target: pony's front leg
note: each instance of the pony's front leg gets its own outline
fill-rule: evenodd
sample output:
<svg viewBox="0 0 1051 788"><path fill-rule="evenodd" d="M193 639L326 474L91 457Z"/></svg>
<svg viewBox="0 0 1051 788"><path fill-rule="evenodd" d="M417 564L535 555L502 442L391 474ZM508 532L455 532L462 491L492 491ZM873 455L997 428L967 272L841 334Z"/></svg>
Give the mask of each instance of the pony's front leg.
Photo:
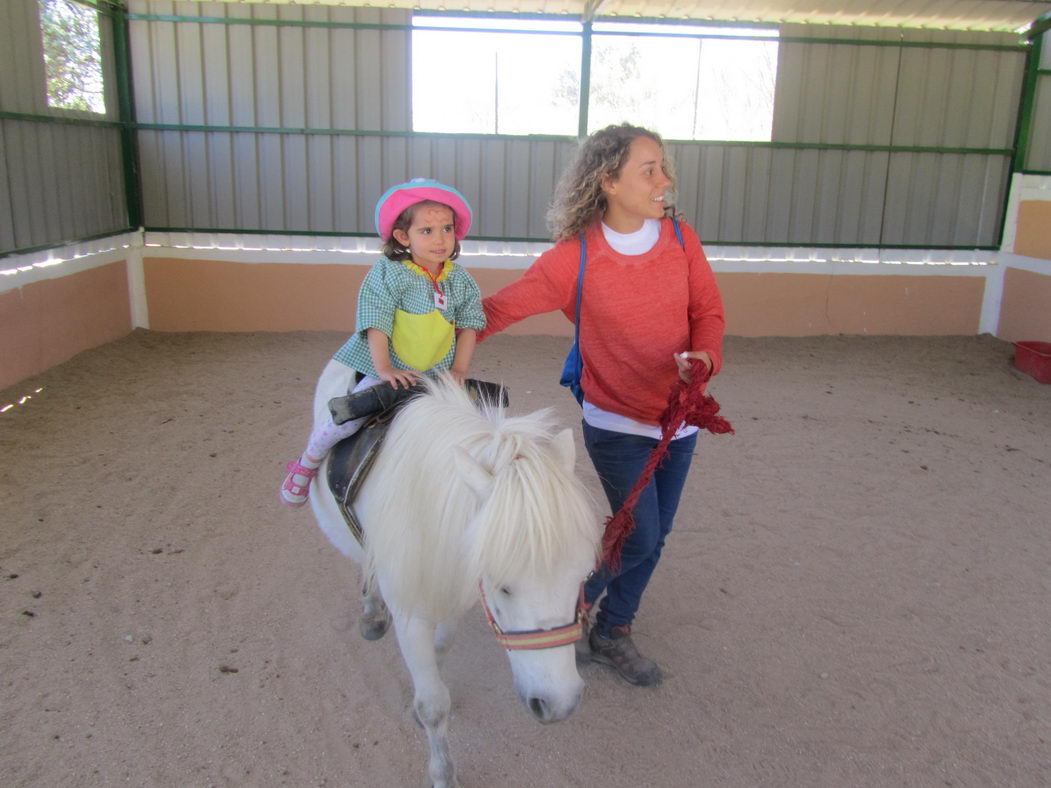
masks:
<svg viewBox="0 0 1051 788"><path fill-rule="evenodd" d="M435 626L417 619L397 616L395 626L403 658L414 683L414 708L417 718L426 730L430 747L429 774L435 788L455 788L456 784L454 765L448 749L447 736L447 725L451 704L449 690L440 677L435 642Z"/></svg>
<svg viewBox="0 0 1051 788"><path fill-rule="evenodd" d="M459 622L459 618L455 618L439 623L435 629L434 642L437 662L440 668L443 663L446 655L451 646L457 631Z"/></svg>
<svg viewBox="0 0 1051 788"><path fill-rule="evenodd" d="M364 638L371 641L380 639L387 631L391 622L390 614L381 594L377 582L367 582L363 588L362 605L362 612L359 622L359 631Z"/></svg>

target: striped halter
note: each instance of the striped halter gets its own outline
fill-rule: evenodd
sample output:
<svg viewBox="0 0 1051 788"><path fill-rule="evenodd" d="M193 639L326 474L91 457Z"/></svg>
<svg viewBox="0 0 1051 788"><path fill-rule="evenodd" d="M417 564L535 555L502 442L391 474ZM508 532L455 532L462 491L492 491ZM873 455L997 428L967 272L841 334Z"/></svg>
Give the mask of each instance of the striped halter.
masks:
<svg viewBox="0 0 1051 788"><path fill-rule="evenodd" d="M572 622L555 628L507 632L502 630L492 614L486 600L484 591L480 582L479 592L483 608L488 622L493 629L499 643L507 650L539 650L569 645L580 639L583 633L583 619L586 614L584 606L583 587L582 583L575 617Z"/></svg>

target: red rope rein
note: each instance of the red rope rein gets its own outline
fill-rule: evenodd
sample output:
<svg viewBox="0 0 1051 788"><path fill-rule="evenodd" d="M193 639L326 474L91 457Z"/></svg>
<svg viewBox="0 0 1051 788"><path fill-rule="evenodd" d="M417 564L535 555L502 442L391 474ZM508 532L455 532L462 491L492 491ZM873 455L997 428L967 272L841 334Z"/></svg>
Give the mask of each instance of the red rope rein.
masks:
<svg viewBox="0 0 1051 788"><path fill-rule="evenodd" d="M705 364L695 358L691 362L691 377L688 383L680 378L670 389L667 406L660 416L661 439L653 450L641 475L619 511L607 519L602 543L604 563L614 572L619 570L621 553L624 543L635 527L633 512L640 496L651 480L655 471L667 455L670 441L684 422L715 434L734 433L731 423L719 415L720 405L713 397L704 393L704 387L711 375Z"/></svg>

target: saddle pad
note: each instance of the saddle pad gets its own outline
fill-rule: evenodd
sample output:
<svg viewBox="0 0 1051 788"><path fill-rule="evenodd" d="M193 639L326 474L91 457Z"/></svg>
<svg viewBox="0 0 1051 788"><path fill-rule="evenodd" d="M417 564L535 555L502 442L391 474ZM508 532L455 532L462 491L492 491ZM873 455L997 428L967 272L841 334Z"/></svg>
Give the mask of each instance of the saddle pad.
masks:
<svg viewBox="0 0 1051 788"><path fill-rule="evenodd" d="M360 487L377 455L383 438L389 426L389 421L373 420L366 424L356 433L340 442L334 447L329 456L327 475L327 482L349 527L360 545L364 545L363 529L353 510L352 504Z"/></svg>

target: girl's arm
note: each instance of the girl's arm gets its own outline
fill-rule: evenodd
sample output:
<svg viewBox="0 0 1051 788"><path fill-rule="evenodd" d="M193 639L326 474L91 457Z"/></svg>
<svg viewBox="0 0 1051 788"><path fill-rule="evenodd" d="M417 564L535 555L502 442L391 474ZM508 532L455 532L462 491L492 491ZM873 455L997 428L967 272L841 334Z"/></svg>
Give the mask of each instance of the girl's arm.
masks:
<svg viewBox="0 0 1051 788"><path fill-rule="evenodd" d="M418 377L417 373L412 370L399 370L392 368L390 358L388 344L389 340L388 335L376 328L367 328L367 334L368 344L372 361L378 377L396 389L400 386L408 388L416 382Z"/></svg>
<svg viewBox="0 0 1051 788"><path fill-rule="evenodd" d="M457 333L457 344L453 364L450 370L451 376L462 386L467 377L475 349L477 333L475 329L463 329Z"/></svg>

